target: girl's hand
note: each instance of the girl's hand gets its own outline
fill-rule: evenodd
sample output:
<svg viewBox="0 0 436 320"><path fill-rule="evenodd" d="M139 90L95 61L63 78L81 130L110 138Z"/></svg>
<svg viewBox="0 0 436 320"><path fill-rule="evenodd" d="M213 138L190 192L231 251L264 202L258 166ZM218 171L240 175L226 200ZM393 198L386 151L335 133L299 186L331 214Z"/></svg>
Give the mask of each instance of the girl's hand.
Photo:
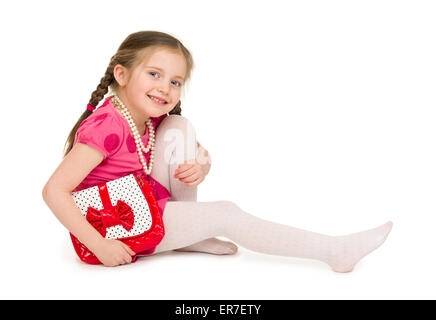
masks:
<svg viewBox="0 0 436 320"><path fill-rule="evenodd" d="M195 186L199 184L204 180L210 169L211 165L211 159L209 154L207 150L205 149L197 142L198 148L197 155L195 161L191 160L179 165L175 172L174 178L176 178L183 182L188 186Z"/></svg>
<svg viewBox="0 0 436 320"><path fill-rule="evenodd" d="M195 186L201 183L205 179L206 173L203 169L202 165L195 158L195 162L193 165L192 161L186 161L177 168L174 175L174 178L178 179L183 182L188 186Z"/></svg>
<svg viewBox="0 0 436 320"><path fill-rule="evenodd" d="M105 266L115 266L127 263L131 263L132 257L135 253L131 248L122 242L117 240L111 239L105 239L103 238L95 250L94 253L100 261Z"/></svg>

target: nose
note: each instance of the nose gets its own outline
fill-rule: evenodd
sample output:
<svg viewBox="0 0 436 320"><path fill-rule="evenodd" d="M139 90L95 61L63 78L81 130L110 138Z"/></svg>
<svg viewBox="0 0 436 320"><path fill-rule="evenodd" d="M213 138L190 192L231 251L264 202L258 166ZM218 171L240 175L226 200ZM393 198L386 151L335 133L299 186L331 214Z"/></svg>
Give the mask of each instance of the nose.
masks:
<svg viewBox="0 0 436 320"><path fill-rule="evenodd" d="M162 94L167 95L169 91L169 84L164 81L162 81L158 89L158 91Z"/></svg>

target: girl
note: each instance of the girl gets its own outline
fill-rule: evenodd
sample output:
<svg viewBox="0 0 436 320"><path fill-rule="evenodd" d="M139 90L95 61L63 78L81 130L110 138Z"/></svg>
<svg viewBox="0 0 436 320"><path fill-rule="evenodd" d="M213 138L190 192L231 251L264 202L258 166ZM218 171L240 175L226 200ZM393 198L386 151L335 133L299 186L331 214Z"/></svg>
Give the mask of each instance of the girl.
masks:
<svg viewBox="0 0 436 320"><path fill-rule="evenodd" d="M217 236L224 236L248 249L267 254L314 259L325 262L336 272L351 272L357 262L383 243L391 230L392 222L388 222L376 228L343 236L330 236L267 221L256 217L244 211L231 201L197 202L197 187L209 172L211 161L207 151L196 141L195 131L191 123L181 115L180 90L190 78L193 62L191 54L180 41L165 33L152 31L143 31L131 34L124 40L111 60L108 67L97 88L92 94L88 106L71 131L66 144L63 161L49 179L43 190L44 201L64 226L93 252L105 266L114 266L132 262L138 257L172 250L205 252L215 254L232 254L238 250L235 244L213 238ZM105 239L84 218L71 197L71 192L80 190L133 173L147 178L156 196L163 219L166 235L158 246L148 251L136 254L121 241ZM93 111L103 98L103 105ZM104 98L110 88L112 94Z"/></svg>

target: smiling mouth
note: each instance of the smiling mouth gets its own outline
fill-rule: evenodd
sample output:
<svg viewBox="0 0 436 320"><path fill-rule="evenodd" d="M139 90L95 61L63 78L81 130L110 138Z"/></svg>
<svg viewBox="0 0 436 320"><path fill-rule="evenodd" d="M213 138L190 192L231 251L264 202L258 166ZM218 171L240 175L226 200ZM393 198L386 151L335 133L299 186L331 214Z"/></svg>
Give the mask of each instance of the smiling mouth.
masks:
<svg viewBox="0 0 436 320"><path fill-rule="evenodd" d="M159 99L153 96L147 95L150 99L151 100L156 103L160 105L164 105L168 103L167 101Z"/></svg>

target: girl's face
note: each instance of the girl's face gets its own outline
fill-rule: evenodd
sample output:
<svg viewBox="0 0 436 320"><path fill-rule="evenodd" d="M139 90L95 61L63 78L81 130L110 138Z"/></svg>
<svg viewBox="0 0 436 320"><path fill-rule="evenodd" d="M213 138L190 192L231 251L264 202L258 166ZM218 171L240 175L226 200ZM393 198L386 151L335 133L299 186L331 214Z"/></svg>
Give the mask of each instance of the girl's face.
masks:
<svg viewBox="0 0 436 320"><path fill-rule="evenodd" d="M114 74L120 86L117 93L128 109L131 110L132 116L141 122L149 117L158 117L172 110L180 99L181 88L185 81L186 69L186 61L182 53L172 50L164 48L158 48L145 55L145 59L128 74L122 71L114 69ZM152 97L165 101L155 101Z"/></svg>

